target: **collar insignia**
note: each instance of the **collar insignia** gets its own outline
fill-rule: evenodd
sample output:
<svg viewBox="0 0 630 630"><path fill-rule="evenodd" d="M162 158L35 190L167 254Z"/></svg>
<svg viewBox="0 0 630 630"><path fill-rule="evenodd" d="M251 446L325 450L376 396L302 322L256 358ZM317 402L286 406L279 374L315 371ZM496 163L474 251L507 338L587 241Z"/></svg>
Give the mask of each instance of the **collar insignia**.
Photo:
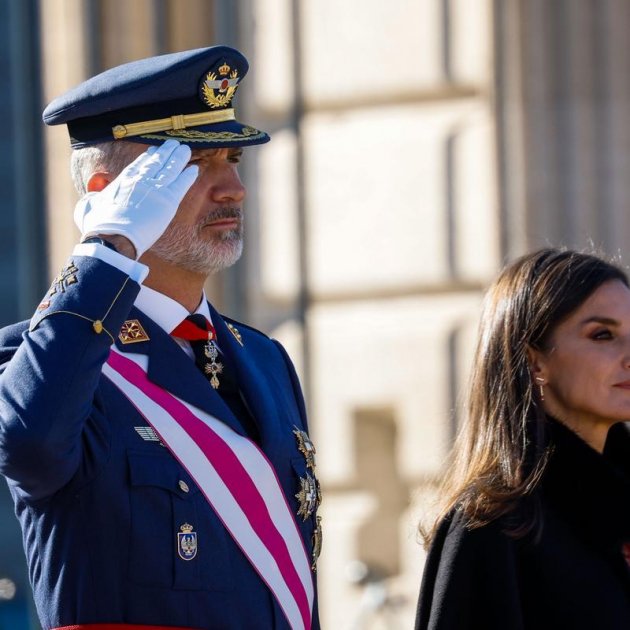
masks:
<svg viewBox="0 0 630 630"><path fill-rule="evenodd" d="M149 337L137 319L128 320L123 323L118 336L120 340L123 344L128 344L141 342L149 340Z"/></svg>
<svg viewBox="0 0 630 630"><path fill-rule="evenodd" d="M230 331L237 341L241 346L244 346L241 335L237 328L230 323L227 323L227 326Z"/></svg>

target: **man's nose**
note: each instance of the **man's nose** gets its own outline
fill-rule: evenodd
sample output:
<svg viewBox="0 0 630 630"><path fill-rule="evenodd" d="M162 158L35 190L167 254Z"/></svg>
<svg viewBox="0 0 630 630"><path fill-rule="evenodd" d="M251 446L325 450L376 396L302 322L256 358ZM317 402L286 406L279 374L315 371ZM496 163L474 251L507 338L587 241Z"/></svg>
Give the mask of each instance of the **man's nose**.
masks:
<svg viewBox="0 0 630 630"><path fill-rule="evenodd" d="M213 188L213 192L214 200L220 202L229 202L241 203L244 199L246 195L246 189L242 182L238 173L236 170L230 168L224 170Z"/></svg>

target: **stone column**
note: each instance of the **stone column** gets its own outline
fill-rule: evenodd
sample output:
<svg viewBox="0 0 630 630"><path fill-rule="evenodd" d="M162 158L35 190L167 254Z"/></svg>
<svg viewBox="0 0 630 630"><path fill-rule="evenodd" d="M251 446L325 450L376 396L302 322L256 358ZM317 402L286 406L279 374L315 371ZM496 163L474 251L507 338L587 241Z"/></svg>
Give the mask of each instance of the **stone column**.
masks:
<svg viewBox="0 0 630 630"><path fill-rule="evenodd" d="M629 174L630 128L627 123L630 106L630 45L627 34L630 23L630 4L621 0L496 0L496 97L501 196L505 222L504 247L509 256L544 245L564 245L581 248L592 245L613 254L624 249L630 234L629 204L630 200Z"/></svg>

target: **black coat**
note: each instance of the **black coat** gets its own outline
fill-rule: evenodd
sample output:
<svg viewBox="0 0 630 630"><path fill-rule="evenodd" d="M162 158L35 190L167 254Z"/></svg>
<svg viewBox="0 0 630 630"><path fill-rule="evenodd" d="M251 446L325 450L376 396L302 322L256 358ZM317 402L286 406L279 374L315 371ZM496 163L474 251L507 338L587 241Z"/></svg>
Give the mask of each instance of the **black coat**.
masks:
<svg viewBox="0 0 630 630"><path fill-rule="evenodd" d="M599 454L566 428L554 422L551 427L554 450L538 490L542 511L542 527L539 538L531 536L517 540L505 534L499 521L474 530L465 529L460 514L456 512L442 522L427 557L416 617L416 630L630 630L630 571L622 553L622 545L630 540L630 435L623 424L611 428L604 455Z"/></svg>

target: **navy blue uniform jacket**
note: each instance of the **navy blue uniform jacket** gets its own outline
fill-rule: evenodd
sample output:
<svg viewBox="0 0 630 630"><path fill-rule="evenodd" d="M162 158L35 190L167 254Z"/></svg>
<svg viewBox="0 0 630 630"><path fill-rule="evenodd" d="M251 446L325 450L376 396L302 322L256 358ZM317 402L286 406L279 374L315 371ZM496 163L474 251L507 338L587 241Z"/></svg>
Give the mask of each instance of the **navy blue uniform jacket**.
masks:
<svg viewBox="0 0 630 630"><path fill-rule="evenodd" d="M0 332L0 472L6 476L20 523L36 605L44 628L98 622L168 625L205 629L287 628L287 622L271 594L220 522L188 474L160 442L143 440L136 428L148 425L121 392L100 373L111 344L110 331L120 351L148 354L150 380L218 418L243 435L244 429L201 373L171 337L132 305L140 287L123 273L94 257L72 257L73 266L60 275L30 322L7 327ZM298 512L299 478L305 476L306 464L292 432L295 427L307 430L304 403L295 371L282 346L259 332L238 323L242 346L218 313L211 311L222 353L235 371L241 389L258 426L261 447L274 467L293 514ZM193 561L183 561L177 554L177 533L185 522L194 525L198 538L198 553ZM140 343L122 344L117 337L122 324L129 319L138 319L150 339ZM308 555L312 554L315 514L306 520L296 517ZM106 331L97 334L92 322L101 320ZM316 609L313 627L318 627Z"/></svg>

